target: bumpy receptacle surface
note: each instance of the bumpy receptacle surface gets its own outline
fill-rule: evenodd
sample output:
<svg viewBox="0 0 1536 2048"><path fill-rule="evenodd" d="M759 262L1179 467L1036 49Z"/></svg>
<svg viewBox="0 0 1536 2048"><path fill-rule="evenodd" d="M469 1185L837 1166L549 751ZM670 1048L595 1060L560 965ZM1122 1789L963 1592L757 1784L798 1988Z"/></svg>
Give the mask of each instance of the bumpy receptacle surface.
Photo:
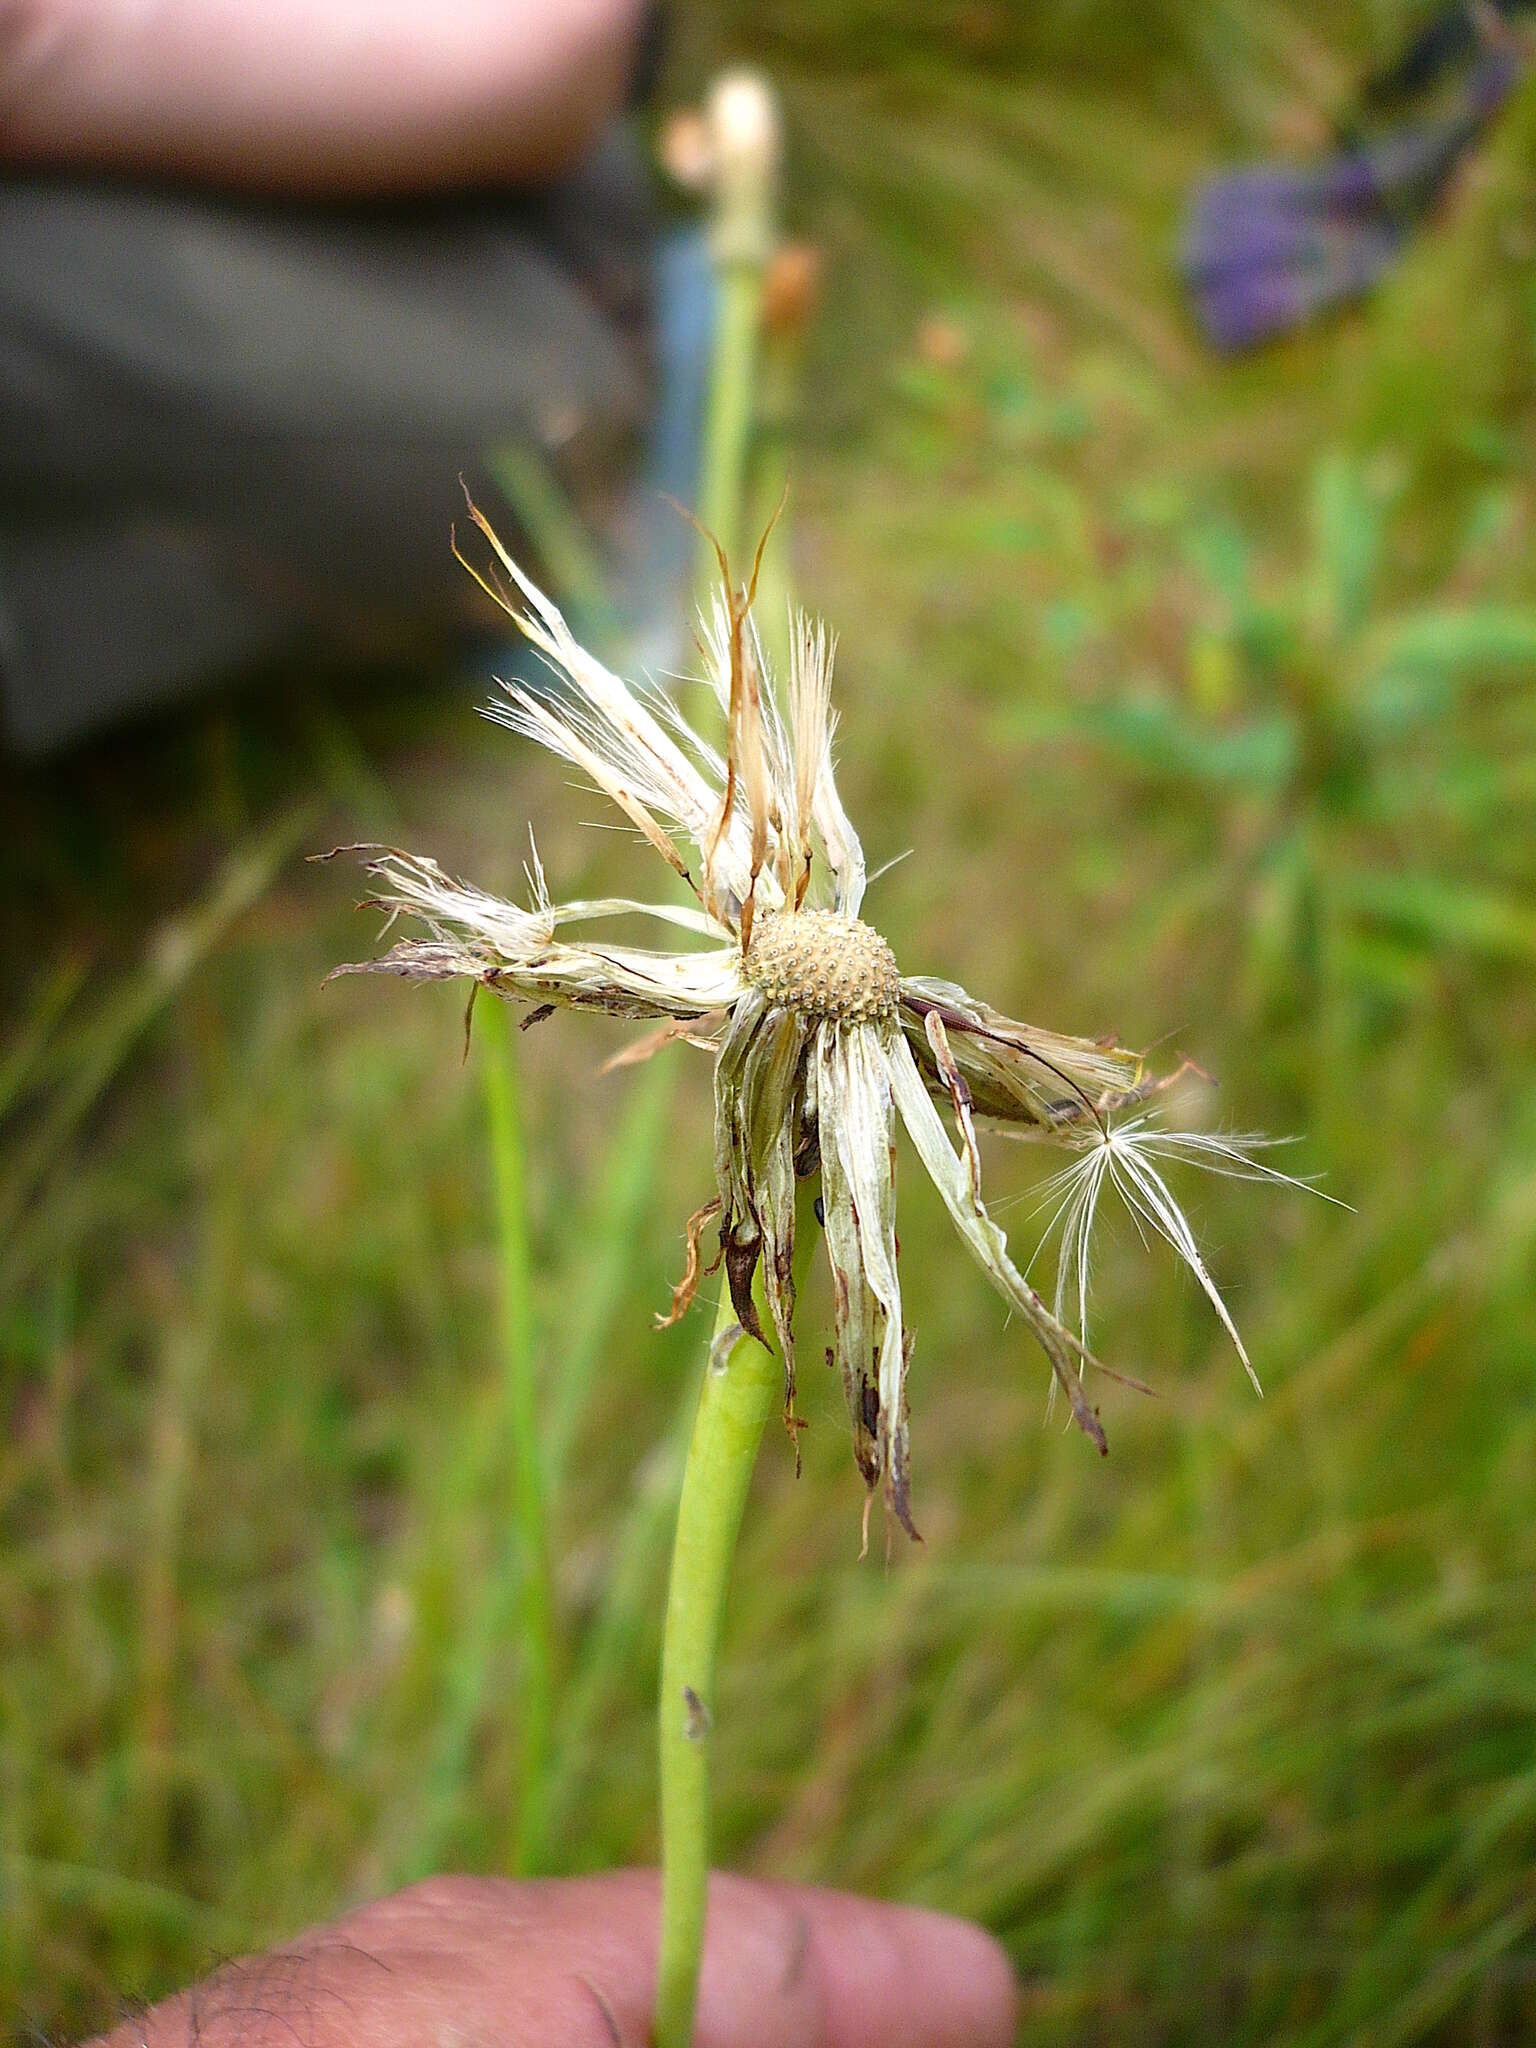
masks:
<svg viewBox="0 0 1536 2048"><path fill-rule="evenodd" d="M773 1001L811 1016L854 1022L871 1022L895 1016L899 997L899 975L891 948L880 934L862 921L822 909L803 909L797 912L759 913L752 927L751 944L744 963L745 977Z"/></svg>

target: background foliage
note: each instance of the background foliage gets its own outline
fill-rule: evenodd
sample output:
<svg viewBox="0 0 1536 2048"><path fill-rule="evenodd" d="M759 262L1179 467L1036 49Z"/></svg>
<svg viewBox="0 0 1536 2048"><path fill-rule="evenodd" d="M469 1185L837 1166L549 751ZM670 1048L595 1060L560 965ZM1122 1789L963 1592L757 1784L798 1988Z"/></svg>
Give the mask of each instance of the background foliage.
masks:
<svg viewBox="0 0 1536 2048"><path fill-rule="evenodd" d="M842 629L843 783L875 863L916 846L870 898L902 961L955 975L1040 1023L1174 1041L1218 1074L1228 1122L1290 1132L1354 1213L1222 1183L1197 1192L1202 1222L1268 1390L1257 1403L1195 1289L1126 1233L1104 1257L1097 1342L1164 1398L1102 1388L1109 1464L1042 1422L1045 1377L908 1173L902 1250L920 1344L912 1391L921 1549L857 1565L858 1497L833 1383L806 1372L805 1474L771 1438L749 1513L728 1640L719 1755L723 1861L950 1906L997 1928L1024 1972L1030 2042L1385 2043L1523 2039L1536 2017L1536 1288L1536 579L1532 563L1533 99L1519 99L1371 309L1232 367L1202 355L1168 277L1179 203L1203 166L1319 131L1360 67L1404 33L1401 9L1209 5L774 5L679 16L671 66L681 92L732 53L771 65L790 110L794 213L830 264L794 469L797 586ZM672 1477L703 1325L649 1334L709 1171L706 1068L694 1055L603 1078L614 1030L571 1018L519 1040L557 1650L548 1743L520 1741L519 1602L490 1169L477 1076L461 1068L455 998L320 978L370 942L345 879L298 856L338 837L392 835L511 890L531 816L551 875L588 894L628 871L635 849L584 829L561 772L478 722L468 690L330 689L308 675L10 781L0 1087L0 2010L66 2036L228 1954L433 1867L578 1869L653 1855L651 1688ZM1028 1159L995 1147L1005 1220L1029 1242ZM541 1754L537 1829L519 1780Z"/></svg>

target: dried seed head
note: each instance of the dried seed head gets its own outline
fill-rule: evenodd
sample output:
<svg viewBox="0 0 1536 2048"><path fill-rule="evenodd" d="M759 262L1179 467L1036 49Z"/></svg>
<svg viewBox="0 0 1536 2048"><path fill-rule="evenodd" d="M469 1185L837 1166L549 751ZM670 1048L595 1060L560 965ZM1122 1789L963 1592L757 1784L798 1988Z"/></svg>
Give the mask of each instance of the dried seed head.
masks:
<svg viewBox="0 0 1536 2048"><path fill-rule="evenodd" d="M760 912L753 925L750 947L742 967L747 980L775 1002L810 1016L865 1023L896 1018L900 983L894 956L885 938L861 920L823 909L802 909L797 912Z"/></svg>
<svg viewBox="0 0 1536 2048"><path fill-rule="evenodd" d="M1112 1041L1065 1037L1005 1017L948 980L900 976L886 940L857 918L867 880L863 851L837 793L832 760L831 637L797 618L787 683L776 687L740 587L722 560L722 590L705 622L707 674L728 727L724 759L653 689L633 689L592 657L470 508L526 609L491 576L482 580L562 680L553 693L508 684L500 716L590 777L695 893L695 906L608 898L552 903L535 855L527 910L458 883L429 860L374 848L377 907L415 918L423 929L365 966L417 980L461 979L544 1014L552 1003L663 1022L639 1052L675 1036L714 1049L716 1195L689 1220L688 1263L669 1321L687 1306L700 1276L700 1237L707 1219L719 1216L730 1299L745 1330L763 1336L750 1290L759 1270L793 1408L795 1182L818 1167L839 1359L860 1473L910 1531L906 1381L912 1345L901 1302L892 1142L899 1118L969 1250L1041 1345L1083 1431L1103 1451L1105 1434L1082 1388L1086 1343L1061 1320L1069 1291L1085 1320L1090 1235L1104 1189L1117 1189L1146 1235L1161 1235L1194 1274L1234 1339L1237 1335L1161 1167L1183 1159L1231 1176L1288 1179L1253 1156L1253 1140L1159 1128L1148 1103L1160 1091L1138 1055ZM1062 1275L1054 1314L1016 1266L984 1200L975 1119L1008 1122L1075 1155L1046 1193L1060 1227ZM582 940L580 927L639 913L713 942L676 951ZM947 1097L961 1141L957 1152L938 1107ZM710 1353L716 1365L735 1341L731 1323Z"/></svg>

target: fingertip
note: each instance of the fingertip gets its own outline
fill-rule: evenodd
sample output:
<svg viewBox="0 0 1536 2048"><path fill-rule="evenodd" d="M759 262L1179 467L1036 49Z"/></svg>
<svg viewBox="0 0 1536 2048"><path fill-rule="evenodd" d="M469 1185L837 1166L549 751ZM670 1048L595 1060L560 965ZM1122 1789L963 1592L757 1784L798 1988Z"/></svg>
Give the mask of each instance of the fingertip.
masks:
<svg viewBox="0 0 1536 2048"><path fill-rule="evenodd" d="M979 2048L1010 2048L1018 2033L1020 2012L1019 1984L1011 1958L998 1940L977 1924L934 1912L923 1916L933 1923L954 1977L965 1985L972 2016L973 2037Z"/></svg>
<svg viewBox="0 0 1536 2048"><path fill-rule="evenodd" d="M837 1899L838 1910L817 1920L817 1937L823 1975L826 2048L968 2048L1011 2048L1018 2024L1018 1988L1010 1960L1000 1944L976 1924L924 1908L877 1905L866 1900Z"/></svg>

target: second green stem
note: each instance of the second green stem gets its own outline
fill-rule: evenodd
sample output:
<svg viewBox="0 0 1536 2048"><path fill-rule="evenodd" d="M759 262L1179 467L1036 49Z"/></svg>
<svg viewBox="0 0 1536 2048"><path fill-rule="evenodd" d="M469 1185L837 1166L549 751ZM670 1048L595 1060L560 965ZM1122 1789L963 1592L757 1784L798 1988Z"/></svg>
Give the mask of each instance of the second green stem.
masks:
<svg viewBox="0 0 1536 2048"><path fill-rule="evenodd" d="M520 1703L521 1795L516 1861L520 1872L536 1871L544 1858L544 1813L553 1717L553 1626L533 1343L524 1157L516 1102L511 1030L505 1005L494 1000L482 1006L483 1073L496 1202L501 1270L500 1300L503 1354L503 1422L508 1436L515 1496L513 1508L519 1540L522 1682Z"/></svg>

